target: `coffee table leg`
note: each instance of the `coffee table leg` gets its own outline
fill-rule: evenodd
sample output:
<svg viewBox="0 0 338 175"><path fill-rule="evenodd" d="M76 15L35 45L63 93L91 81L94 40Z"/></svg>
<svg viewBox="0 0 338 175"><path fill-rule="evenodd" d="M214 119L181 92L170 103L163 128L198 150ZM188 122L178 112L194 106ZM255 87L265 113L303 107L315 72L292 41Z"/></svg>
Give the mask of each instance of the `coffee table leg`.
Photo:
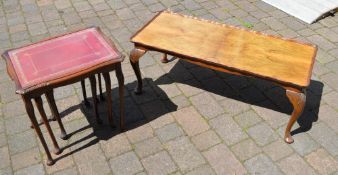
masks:
<svg viewBox="0 0 338 175"><path fill-rule="evenodd" d="M83 79L82 81L81 79L81 84L83 96L85 106L88 107L90 106L90 103L88 101L86 92L85 83L85 79Z"/></svg>
<svg viewBox="0 0 338 175"><path fill-rule="evenodd" d="M67 135L59 114L59 112L56 105L53 93L53 90L52 90L50 91L49 91L45 94L46 96L47 101L51 109L51 111L53 115L56 119L59 125L61 132L60 138L64 140L68 139L67 138Z"/></svg>
<svg viewBox="0 0 338 175"><path fill-rule="evenodd" d="M45 151L47 156L47 165L53 165L55 163L51 155L45 140L39 127L37 120L35 116L34 109L31 100L29 98L22 96L22 98L24 102L27 113L30 119L32 124L33 124L33 128L34 128Z"/></svg>
<svg viewBox="0 0 338 175"><path fill-rule="evenodd" d="M35 100L36 105L45 125L47 129L49 135L50 135L54 148L54 153L58 155L59 154L62 152L59 147L52 130L49 124L49 122L46 115L44 110L42 101L41 97L36 97Z"/></svg>
<svg viewBox="0 0 338 175"><path fill-rule="evenodd" d="M161 60L162 63L168 63L169 61L167 57L167 54L163 54L163 56Z"/></svg>
<svg viewBox="0 0 338 175"><path fill-rule="evenodd" d="M119 94L120 116L120 128L122 132L125 128L125 123L124 119L125 119L124 113L125 115L124 108L124 78L121 66L121 63L120 63L116 65L116 75L118 80L119 88Z"/></svg>
<svg viewBox="0 0 338 175"><path fill-rule="evenodd" d="M140 57L142 57L146 52L147 51L139 48L134 48L130 53L130 61L133 69L135 73L137 78L138 84L134 91L135 95L136 93L137 95L142 93L142 79L140 70L139 65L139 61Z"/></svg>
<svg viewBox="0 0 338 175"><path fill-rule="evenodd" d="M104 101L104 97L102 93L102 86L101 79L101 75L102 74L98 73L98 80L99 86L100 100L103 101Z"/></svg>
<svg viewBox="0 0 338 175"><path fill-rule="evenodd" d="M306 99L306 93L304 89L304 93L300 92L290 91L292 90L286 90L286 94L288 98L293 106L294 109L292 113L285 131L285 134L284 139L286 143L290 144L294 142L294 140L291 135L291 129L294 124L302 113L305 105Z"/></svg>
<svg viewBox="0 0 338 175"><path fill-rule="evenodd" d="M94 105L94 114L98 124L102 124L102 120L99 118L98 109L97 100L98 102L96 95L97 94L96 87L96 79L94 74L93 76L89 77L90 81L91 88L93 101Z"/></svg>
<svg viewBox="0 0 338 175"><path fill-rule="evenodd" d="M114 124L113 116L112 111L113 113L112 109L112 105L111 88L111 81L110 77L109 72L105 72L104 74L103 72L103 77L105 81L106 86L107 102L108 116L109 122L111 126L111 127L115 127Z"/></svg>

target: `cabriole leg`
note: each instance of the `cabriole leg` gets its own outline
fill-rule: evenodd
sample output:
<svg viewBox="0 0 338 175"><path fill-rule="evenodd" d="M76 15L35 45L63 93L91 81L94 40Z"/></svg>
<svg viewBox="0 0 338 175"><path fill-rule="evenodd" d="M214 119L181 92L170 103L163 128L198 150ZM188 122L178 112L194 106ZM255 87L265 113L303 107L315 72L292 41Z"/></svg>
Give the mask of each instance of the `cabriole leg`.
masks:
<svg viewBox="0 0 338 175"><path fill-rule="evenodd" d="M120 127L121 131L123 131L125 126L125 123L124 118L125 120L124 113L125 115L124 108L124 78L121 66L121 63L120 63L116 65L116 75L118 80L119 88L119 97L120 113Z"/></svg>
<svg viewBox="0 0 338 175"><path fill-rule="evenodd" d="M291 103L293 107L294 108L285 131L285 134L284 139L286 143L290 144L294 142L294 140L291 135L291 129L294 124L302 113L305 105L306 99L306 93L305 89L304 92L298 92L290 90L286 90L286 94Z"/></svg>
<svg viewBox="0 0 338 175"><path fill-rule="evenodd" d="M135 94L141 94L142 92L142 79L140 70L139 65L139 61L140 57L142 57L146 52L147 51L139 48L134 48L130 53L130 62L135 73L137 78L138 84L136 88L135 89Z"/></svg>

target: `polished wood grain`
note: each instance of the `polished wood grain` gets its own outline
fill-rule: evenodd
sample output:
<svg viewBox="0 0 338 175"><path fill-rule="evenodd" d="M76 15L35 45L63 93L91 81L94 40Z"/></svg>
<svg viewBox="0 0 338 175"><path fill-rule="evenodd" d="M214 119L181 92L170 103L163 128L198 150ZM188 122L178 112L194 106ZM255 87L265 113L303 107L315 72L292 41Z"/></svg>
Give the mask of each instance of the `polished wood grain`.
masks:
<svg viewBox="0 0 338 175"><path fill-rule="evenodd" d="M169 54L194 64L211 69L224 72L231 74L265 79L286 89L286 94L294 108L286 128L284 138L285 142L290 144L294 142L291 133L291 129L294 124L302 113L306 100L306 88L308 87L317 50L316 46L290 39L282 38L257 32L245 30L237 27L229 26L219 23L182 15L165 11L158 14L130 39L136 47L130 52L130 62L136 75L138 83L134 93L138 94L142 94L142 78L139 66L139 59L148 51L158 51L164 53L161 62L165 63L169 62L167 55Z"/></svg>
<svg viewBox="0 0 338 175"><path fill-rule="evenodd" d="M215 23L203 20L199 20L189 17L164 11L155 18L130 40L137 45L154 48L156 50L162 50L171 53L177 53L181 55L207 62L224 66L235 71L239 71L279 82L286 83L301 87L305 87L309 85L314 59L317 50L315 46L263 34L257 32L249 31L230 26Z"/></svg>

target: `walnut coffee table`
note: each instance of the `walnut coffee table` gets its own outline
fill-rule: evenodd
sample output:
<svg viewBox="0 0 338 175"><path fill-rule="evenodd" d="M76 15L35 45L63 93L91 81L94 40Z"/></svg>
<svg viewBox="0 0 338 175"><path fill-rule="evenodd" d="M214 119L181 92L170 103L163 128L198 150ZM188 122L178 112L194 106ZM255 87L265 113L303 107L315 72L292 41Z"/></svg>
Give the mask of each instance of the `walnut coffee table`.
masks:
<svg viewBox="0 0 338 175"><path fill-rule="evenodd" d="M232 74L259 78L264 79L279 85L286 89L286 95L292 104L294 109L285 131L284 142L291 143L294 141L290 132L291 128L302 112L306 101L306 89L309 85L317 49L316 45L307 44L292 40L264 34L218 23L182 15L167 11L163 11L156 16L132 37L130 41L134 43L135 47L131 52L130 57L131 63L137 77L138 85L135 91L138 94L142 92L142 80L138 62L141 56L145 54L148 50L165 53L162 62L166 62L167 53L172 55L198 65L212 69Z"/></svg>
<svg viewBox="0 0 338 175"><path fill-rule="evenodd" d="M47 165L52 165L54 163L38 124L34 111L31 99L34 99L41 116L54 145L55 154L61 153L60 149L49 124L42 104L41 95L45 94L53 115L59 123L61 131L61 137L65 139L66 133L61 121L55 102L52 89L77 82L89 77L93 96L94 108L94 114L98 122L101 122L98 114L96 92L96 83L95 74L102 73L105 80L108 106L107 106L110 125L114 125L112 114L111 83L109 72L115 70L118 79L120 100L120 127L123 128L124 100L124 80L121 68L121 63L124 57L116 48L112 42L103 35L99 28L90 28L71 33L53 38L23 47L7 51L2 55L6 61L8 73L16 85L16 93L21 95L24 102L27 113L47 155Z"/></svg>

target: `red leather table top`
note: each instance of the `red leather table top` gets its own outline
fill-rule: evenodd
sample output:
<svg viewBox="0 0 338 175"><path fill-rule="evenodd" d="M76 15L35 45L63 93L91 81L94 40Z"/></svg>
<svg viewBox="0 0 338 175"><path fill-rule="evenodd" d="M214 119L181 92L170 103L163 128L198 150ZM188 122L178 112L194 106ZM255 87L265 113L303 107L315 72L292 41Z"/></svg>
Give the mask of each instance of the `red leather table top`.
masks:
<svg viewBox="0 0 338 175"><path fill-rule="evenodd" d="M121 62L121 57L118 51L110 45L96 28L90 28L41 42L17 49L9 51L8 54L21 86L24 89L35 85L66 76L97 65L104 62L114 60L117 62Z"/></svg>

